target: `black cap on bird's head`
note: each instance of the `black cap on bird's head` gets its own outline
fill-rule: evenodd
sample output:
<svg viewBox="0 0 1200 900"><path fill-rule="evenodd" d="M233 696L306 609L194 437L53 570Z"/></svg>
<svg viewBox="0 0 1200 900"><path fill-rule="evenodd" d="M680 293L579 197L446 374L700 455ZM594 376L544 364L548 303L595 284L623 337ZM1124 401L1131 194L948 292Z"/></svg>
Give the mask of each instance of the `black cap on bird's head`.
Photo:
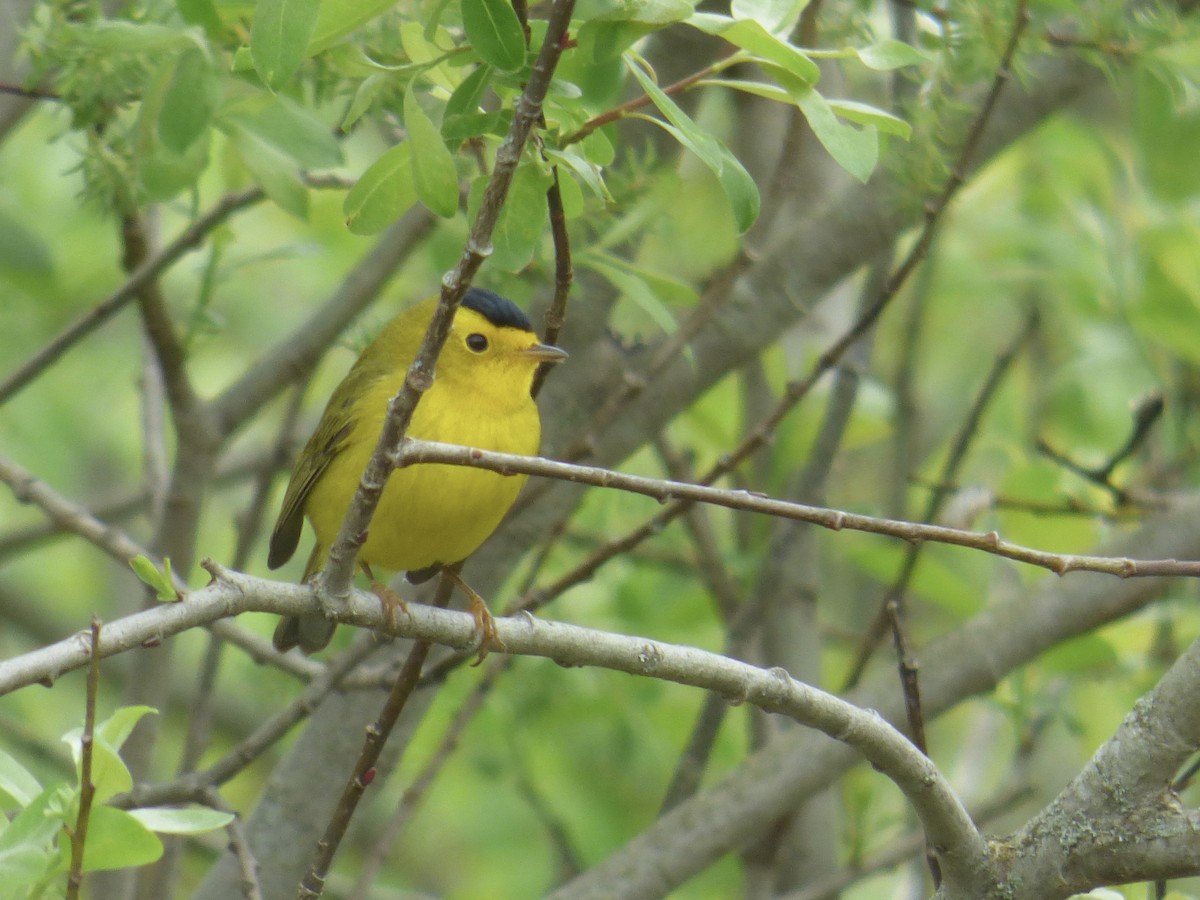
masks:
<svg viewBox="0 0 1200 900"><path fill-rule="evenodd" d="M525 313L510 300L484 288L470 287L463 297L462 306L473 310L483 316L496 327L510 327L532 332L533 328Z"/></svg>

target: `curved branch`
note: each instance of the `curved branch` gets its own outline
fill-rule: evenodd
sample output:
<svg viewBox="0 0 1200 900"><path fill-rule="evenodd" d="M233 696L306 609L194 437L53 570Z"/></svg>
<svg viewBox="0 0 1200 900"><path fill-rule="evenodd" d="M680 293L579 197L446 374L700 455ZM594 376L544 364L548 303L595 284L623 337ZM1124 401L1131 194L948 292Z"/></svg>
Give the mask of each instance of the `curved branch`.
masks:
<svg viewBox="0 0 1200 900"><path fill-rule="evenodd" d="M700 649L523 616L497 620L497 634L510 654L546 657L566 667L596 666L701 688L790 717L852 747L897 784L912 803L934 844L951 864L977 870L986 865L986 845L942 774L908 739L878 715L798 681L781 668L763 669ZM0 663L0 695L33 683L47 683L94 658L104 658L231 615L252 611L294 615L314 612L317 606L314 589L261 579L227 570L205 561L214 581L177 603L162 605L104 625L94 654L91 639L83 632L49 647ZM394 629L375 595L355 590L339 619L412 639L465 648L475 641L475 623L470 614L414 604ZM205 782L205 773L191 773L179 788L196 797L233 774L228 766L216 766L213 782ZM133 803L149 797L162 803L163 792L143 787L129 797ZM268 737L253 743L260 753L265 740L277 739L293 718L282 727L263 726ZM308 690L328 690L340 676L333 675Z"/></svg>
<svg viewBox="0 0 1200 900"><path fill-rule="evenodd" d="M1150 691L1141 698L1114 733L1058 797L1004 845L1013 852L1013 864L1007 878L1009 884L1061 885L1060 897L1085 892L1094 887L1125 882L1183 877L1200 873L1196 850L1196 830L1200 814L1183 808L1169 786L1177 770L1200 749L1200 709L1194 701L1200 690L1200 643L1194 642ZM1044 891L1038 897L1052 897Z"/></svg>
<svg viewBox="0 0 1200 900"><path fill-rule="evenodd" d="M648 898L664 896L723 854L741 847L780 816L823 789L857 761L854 754L799 730L783 735L750 757L725 779L680 804L610 856L552 894L553 900L598 900L609 897ZM925 713L931 720L965 698L992 690L1006 675L1058 643L1124 616L1159 597L1171 582L1164 579L1119 580L1080 573L1067 580L1045 578L1036 588L996 601L960 627L933 642L923 650L922 682ZM1193 555L1200 551L1199 503L1156 518L1136 532L1114 542L1107 550L1116 555ZM903 720L903 703L895 689L893 672L880 670L846 698L860 707L874 709L891 721ZM958 896L985 896L968 892Z"/></svg>

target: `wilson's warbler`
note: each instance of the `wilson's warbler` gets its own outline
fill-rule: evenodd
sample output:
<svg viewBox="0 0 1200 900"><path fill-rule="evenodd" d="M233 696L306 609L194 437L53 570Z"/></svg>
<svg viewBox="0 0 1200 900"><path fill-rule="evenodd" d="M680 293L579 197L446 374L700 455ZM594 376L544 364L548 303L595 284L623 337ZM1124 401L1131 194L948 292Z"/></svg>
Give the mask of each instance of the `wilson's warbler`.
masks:
<svg viewBox="0 0 1200 900"><path fill-rule="evenodd" d="M434 382L418 403L407 433L414 437L518 454L536 454L540 439L540 418L530 390L537 366L566 359L564 350L539 342L525 314L509 300L484 289L470 288L465 295L437 363ZM331 396L317 427L297 459L269 545L268 565L273 569L285 563L295 552L305 516L311 522L317 538L303 575L305 582L322 567L383 428L389 400L397 393L418 350L437 301L435 297L394 317L365 350ZM408 571L413 581L466 558L492 533L518 495L526 476L507 476L468 467L428 464L394 470L386 485L358 558L370 578L370 564L397 571ZM321 616L285 617L274 632L274 644L282 653L296 645L308 654L324 648L332 636L334 624Z"/></svg>

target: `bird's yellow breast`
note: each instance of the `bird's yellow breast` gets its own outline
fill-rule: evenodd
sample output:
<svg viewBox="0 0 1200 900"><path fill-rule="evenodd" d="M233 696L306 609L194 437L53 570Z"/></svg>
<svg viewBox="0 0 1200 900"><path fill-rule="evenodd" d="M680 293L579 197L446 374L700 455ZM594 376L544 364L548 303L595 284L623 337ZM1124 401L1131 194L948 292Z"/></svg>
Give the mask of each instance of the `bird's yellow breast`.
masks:
<svg viewBox="0 0 1200 900"><path fill-rule="evenodd" d="M459 466L420 464L392 472L359 555L365 563L403 572L457 562L469 556L497 526L523 486L526 476L504 476L491 472ZM439 377L417 406L408 432L413 437L518 454L536 454L540 439L540 424L536 406L526 391L497 405L487 385L470 386ZM333 542L382 428L388 402L400 384L394 379L383 379L355 401L353 430L343 451L333 460L308 497L306 511L316 533L318 546L326 550Z"/></svg>

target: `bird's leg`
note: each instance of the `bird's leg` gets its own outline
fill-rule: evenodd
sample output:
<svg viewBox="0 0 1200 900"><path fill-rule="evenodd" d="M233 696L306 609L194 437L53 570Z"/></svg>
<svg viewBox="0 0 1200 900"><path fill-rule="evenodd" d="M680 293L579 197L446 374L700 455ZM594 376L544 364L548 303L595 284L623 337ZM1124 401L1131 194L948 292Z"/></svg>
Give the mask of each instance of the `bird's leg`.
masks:
<svg viewBox="0 0 1200 900"><path fill-rule="evenodd" d="M360 566L369 579L371 590L381 602L386 622L389 628L395 629L397 623L396 616L397 609L409 617L409 611L407 605L403 599L386 585L375 578L367 562L360 562Z"/></svg>
<svg viewBox="0 0 1200 900"><path fill-rule="evenodd" d="M454 569L447 567L442 570L443 574L467 596L469 603L469 610L475 621L475 630L480 636L478 655L474 665L480 665L492 649L502 652L506 650L497 633L495 620L483 598L462 579Z"/></svg>

